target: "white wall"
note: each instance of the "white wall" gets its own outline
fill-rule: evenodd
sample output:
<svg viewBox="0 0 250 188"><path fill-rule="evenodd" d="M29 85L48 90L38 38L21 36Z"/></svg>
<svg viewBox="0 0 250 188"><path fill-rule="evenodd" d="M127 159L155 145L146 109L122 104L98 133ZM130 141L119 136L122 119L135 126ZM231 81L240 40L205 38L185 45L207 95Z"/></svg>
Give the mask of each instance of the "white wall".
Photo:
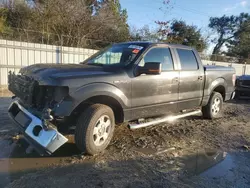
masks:
<svg viewBox="0 0 250 188"><path fill-rule="evenodd" d="M9 71L14 71L17 73L21 67L27 66L32 64L45 63L78 63L85 60L90 56L94 54L97 50L88 49L80 48L67 47L63 47L52 45L40 44L34 43L20 42L16 41L2 40L0 38L0 85L7 85L7 76ZM243 65L237 64L231 64L236 70L237 75L243 75ZM229 63L206 61L208 60L203 60L204 65L215 63L216 65L229 66ZM250 65L247 65L246 74L250 74Z"/></svg>
<svg viewBox="0 0 250 188"><path fill-rule="evenodd" d="M21 67L27 66L32 64L45 63L78 63L85 60L90 56L97 52L96 50L80 48L67 47L63 47L52 45L40 44L34 43L20 42L16 41L2 40L0 38L0 85L7 85L7 76L9 71L14 71L17 73Z"/></svg>

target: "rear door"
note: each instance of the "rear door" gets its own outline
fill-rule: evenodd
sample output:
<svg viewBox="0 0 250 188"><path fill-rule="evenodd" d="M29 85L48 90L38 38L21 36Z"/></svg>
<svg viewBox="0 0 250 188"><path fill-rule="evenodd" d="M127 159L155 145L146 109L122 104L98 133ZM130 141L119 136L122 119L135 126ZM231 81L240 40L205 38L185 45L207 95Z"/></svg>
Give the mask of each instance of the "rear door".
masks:
<svg viewBox="0 0 250 188"><path fill-rule="evenodd" d="M176 51L177 56L179 59L179 63L181 68L180 75L179 96L178 109L181 110L189 109L197 107L201 105L203 95L204 79L204 70L203 66L199 63L193 50L189 49L185 49L177 48Z"/></svg>

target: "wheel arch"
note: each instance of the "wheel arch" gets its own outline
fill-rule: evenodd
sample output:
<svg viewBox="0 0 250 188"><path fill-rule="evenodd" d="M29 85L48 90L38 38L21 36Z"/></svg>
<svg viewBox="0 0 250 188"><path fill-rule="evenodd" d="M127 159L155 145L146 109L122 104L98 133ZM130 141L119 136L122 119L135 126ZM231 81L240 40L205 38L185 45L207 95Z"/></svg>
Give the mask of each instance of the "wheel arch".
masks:
<svg viewBox="0 0 250 188"><path fill-rule="evenodd" d="M225 100L226 92L227 84L224 78L218 78L212 82L209 90L209 95L210 97L213 92L217 92L221 94L223 98L223 100Z"/></svg>
<svg viewBox="0 0 250 188"><path fill-rule="evenodd" d="M224 86L223 85L219 85L215 87L212 92L217 92L221 94L223 98L224 102L225 100L226 94L226 90Z"/></svg>
<svg viewBox="0 0 250 188"><path fill-rule="evenodd" d="M208 105L207 104L213 92L217 92L221 94L223 98L224 102L225 101L226 95L227 84L224 78L218 78L216 79L212 82L210 84L208 82L207 85L209 84L209 86L207 89L205 87L203 100L202 102L202 106Z"/></svg>
<svg viewBox="0 0 250 188"><path fill-rule="evenodd" d="M124 113L123 108L119 101L113 97L112 96L104 95L95 95L97 96L93 96L83 101L73 110L72 114L79 114L85 111L90 105L95 104L102 104L110 107L113 111L115 118L116 123L122 123L124 120Z"/></svg>
<svg viewBox="0 0 250 188"><path fill-rule="evenodd" d="M120 123L124 121L124 110L122 110L130 107L130 101L127 97L123 92L122 90L111 84L107 83L92 83L88 85L86 85L78 89L73 93L71 95L73 102L71 109L70 115L75 112L80 110L81 112L86 109L89 105L99 103L99 104L103 104L109 106L113 110L115 117L117 123Z"/></svg>

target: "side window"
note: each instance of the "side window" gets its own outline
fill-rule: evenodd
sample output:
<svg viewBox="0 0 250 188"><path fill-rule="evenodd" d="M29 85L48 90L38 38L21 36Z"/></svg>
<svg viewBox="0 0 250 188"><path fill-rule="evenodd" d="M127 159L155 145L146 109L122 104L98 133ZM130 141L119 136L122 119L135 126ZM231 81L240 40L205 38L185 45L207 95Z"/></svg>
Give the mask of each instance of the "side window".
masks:
<svg viewBox="0 0 250 188"><path fill-rule="evenodd" d="M162 65L162 71L165 71L174 70L173 62L171 54L169 48L153 48L146 54L140 63L139 66L144 66L145 63L150 62L160 62Z"/></svg>
<svg viewBox="0 0 250 188"><path fill-rule="evenodd" d="M198 69L198 65L197 60L192 50L177 49L177 53L178 53L181 65L181 69L184 70L196 70Z"/></svg>

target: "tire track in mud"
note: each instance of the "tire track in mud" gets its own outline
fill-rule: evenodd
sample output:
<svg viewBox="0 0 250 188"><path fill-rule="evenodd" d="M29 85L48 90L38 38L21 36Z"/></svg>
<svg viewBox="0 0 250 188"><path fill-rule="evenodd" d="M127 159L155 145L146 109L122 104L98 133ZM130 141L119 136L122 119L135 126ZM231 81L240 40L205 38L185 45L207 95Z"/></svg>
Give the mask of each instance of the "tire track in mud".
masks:
<svg viewBox="0 0 250 188"><path fill-rule="evenodd" d="M233 150L238 149L245 144L248 145L250 141L250 124L248 127L248 122L250 122L249 111L250 107L249 103L247 102L243 104L225 103L223 116L214 120L207 120L202 118L202 116L194 116L184 119L178 120L177 122L170 124L165 123L142 129L132 131L128 130L126 126L122 126L118 127L111 145L116 147L118 151L125 154L130 152L132 148L136 147L139 148L151 148L174 147L181 149L196 147L208 147L220 149Z"/></svg>

